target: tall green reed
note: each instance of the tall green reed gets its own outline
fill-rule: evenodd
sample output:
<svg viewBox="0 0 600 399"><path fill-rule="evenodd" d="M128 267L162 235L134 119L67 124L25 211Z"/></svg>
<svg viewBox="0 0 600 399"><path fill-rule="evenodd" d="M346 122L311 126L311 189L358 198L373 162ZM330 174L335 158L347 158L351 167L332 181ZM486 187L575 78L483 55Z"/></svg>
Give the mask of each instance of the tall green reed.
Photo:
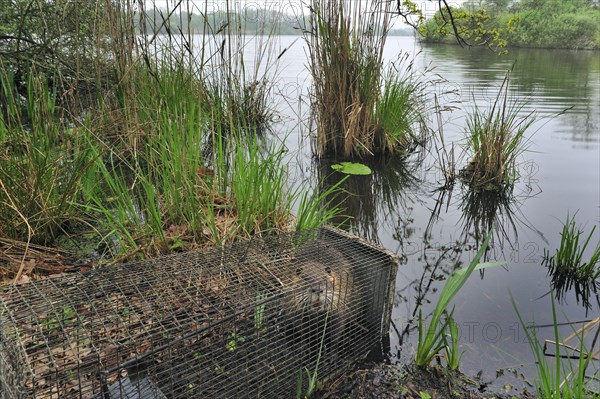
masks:
<svg viewBox="0 0 600 399"><path fill-rule="evenodd" d="M28 96L25 101L18 93L11 75L3 72L0 75L0 85L3 91L0 95L3 107L0 114L0 144L4 150L0 158L0 200L3 204L0 208L0 236L45 245L70 228L67 224L77 222L78 216L71 205L72 201L78 197L80 176L87 167L86 158L86 149L73 145L77 129L70 127L64 119L64 110L58 106L56 96L45 77L31 72L27 81Z"/></svg>
<svg viewBox="0 0 600 399"><path fill-rule="evenodd" d="M451 352L449 364L457 365L459 356L456 352L458 349L457 345L449 345L445 335L448 328L451 335L454 323L452 310L443 321L442 316L446 313L449 303L464 285L472 273L475 269L497 265L499 263L488 263L480 264L479 261L487 250L490 239L492 235L490 231L474 257L468 266L458 270L448 278L441 292L429 323L428 327L425 327L422 311L419 311L418 320L418 342L415 361L416 365L422 367L428 365L437 354L445 347Z"/></svg>

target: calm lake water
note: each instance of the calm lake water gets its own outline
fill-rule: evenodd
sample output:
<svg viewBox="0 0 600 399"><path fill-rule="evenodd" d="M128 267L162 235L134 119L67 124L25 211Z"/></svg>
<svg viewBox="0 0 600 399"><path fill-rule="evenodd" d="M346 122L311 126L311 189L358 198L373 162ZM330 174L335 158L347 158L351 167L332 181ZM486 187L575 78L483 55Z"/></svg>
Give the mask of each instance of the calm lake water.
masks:
<svg viewBox="0 0 600 399"><path fill-rule="evenodd" d="M432 146L406 161L386 160L374 166L375 174L365 177L352 176L345 187L354 195L343 203L354 218L345 228L379 243L400 255L401 263L397 277L390 356L393 362L405 362L413 356L416 339L416 327L413 316L421 309L424 315L430 315L446 278L458 260L467 265L474 254L484 232L495 222L497 226L487 260L505 260L505 265L475 273L454 300L455 318L461 329L460 345L465 352L460 368L469 375L482 371L484 380L495 379L497 370L514 368L531 377L532 355L510 299L511 294L525 320L536 325L540 339L553 338L551 308L550 279L541 263L544 249L554 252L560 241L560 230L567 215L574 215L587 232L600 224L600 58L598 52L516 49L502 56L483 49L466 49L455 46L423 45L408 37L390 37L385 48L385 59L392 60L401 53L411 54L417 71L433 69L428 76L435 80L437 73L446 80L430 87L442 103L456 107L450 112L445 112L443 126L446 143L454 142L459 150L464 140L465 113L471 111L476 103L481 110L492 105L507 70L512 68L509 93L527 102L521 112L523 116L533 111L538 119L529 131L530 146L521 159L521 177L511 195L503 199L473 195L458 182L452 192L436 191L441 184L441 176L436 166L436 154ZM281 46L288 49L282 58L276 85L276 99L282 93L287 100L278 100L280 111L285 118L280 127L281 136L294 155L289 170L296 179L307 180L328 174L327 164L317 165L310 161L310 142L306 138L307 94L310 83L303 41L292 37L281 37ZM563 338L600 313L598 295L592 294L587 309L572 292L567 292L558 303L558 316L561 322L578 322L560 327ZM327 181L334 181L340 176L330 176ZM593 242L598 243L598 228ZM495 383L504 384L502 376Z"/></svg>

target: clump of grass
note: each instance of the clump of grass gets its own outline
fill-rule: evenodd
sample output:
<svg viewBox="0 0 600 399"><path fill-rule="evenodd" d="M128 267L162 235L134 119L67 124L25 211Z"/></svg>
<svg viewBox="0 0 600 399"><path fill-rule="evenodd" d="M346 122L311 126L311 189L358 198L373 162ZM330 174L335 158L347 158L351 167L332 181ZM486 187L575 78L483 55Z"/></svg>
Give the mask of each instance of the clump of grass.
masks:
<svg viewBox="0 0 600 399"><path fill-rule="evenodd" d="M518 157L527 149L528 141L525 133L534 122L533 112L520 116L523 110L523 104L509 99L508 91L509 87L509 73L507 73L503 81L493 105L489 111L480 110L476 105L472 114L468 115L466 132L467 136L467 148L470 153L470 159L468 165L461 172L461 176L474 190L486 190L497 191L512 186L519 176L518 163Z"/></svg>
<svg viewBox="0 0 600 399"><path fill-rule="evenodd" d="M344 209L335 202L341 194L347 194L343 188L344 182L351 177L346 176L330 185L327 184L326 179L321 179L312 192L301 186L294 191L293 195L297 200L297 205L298 209L295 224L295 230L307 230L319 226L324 225L336 219L341 218L336 224L339 225L343 224L349 217L341 215Z"/></svg>
<svg viewBox="0 0 600 399"><path fill-rule="evenodd" d="M415 74L412 61L408 60L408 53L405 53L396 63L392 63L382 78L382 95L378 99L375 106L374 121L375 126L381 131L378 139L387 141L380 146L391 151L399 148L408 151L413 145L422 141L421 133L425 131L425 120L426 110L423 91L426 82Z"/></svg>
<svg viewBox="0 0 600 399"><path fill-rule="evenodd" d="M394 152L399 148L406 149L406 138L410 136L413 128L412 124L419 119L416 97L419 86L411 81L412 74L398 74L392 70L386 77L382 72L382 55L393 12L393 2L380 2L337 0L313 0L309 3L311 11L308 28L304 33L308 45L309 67L313 80L313 120L316 133L316 153L321 157L332 155L344 158L361 157Z"/></svg>
<svg viewBox="0 0 600 399"><path fill-rule="evenodd" d="M586 305L590 288L596 290L600 288L600 240L593 250L588 260L584 262L584 256L596 229L594 225L587 237L584 232L580 227L576 225L575 216L571 217L568 214L560 234L561 238L560 244L554 255L550 255L549 250L544 249L543 263L548 267L548 272L552 277L553 288L560 294L575 286L577 298L581 296Z"/></svg>
<svg viewBox="0 0 600 399"><path fill-rule="evenodd" d="M78 130L69 127L64 117L63 110L58 106L56 96L43 75L31 73L27 81L28 96L26 103L18 93L11 75L3 72L0 75L0 87L4 90L0 94L0 147L3 151L0 155L0 236L19 241L24 241L45 245L69 229L68 222L76 222L78 218L71 202L77 198L79 190L79 178L87 167L85 149L73 146L74 136Z"/></svg>

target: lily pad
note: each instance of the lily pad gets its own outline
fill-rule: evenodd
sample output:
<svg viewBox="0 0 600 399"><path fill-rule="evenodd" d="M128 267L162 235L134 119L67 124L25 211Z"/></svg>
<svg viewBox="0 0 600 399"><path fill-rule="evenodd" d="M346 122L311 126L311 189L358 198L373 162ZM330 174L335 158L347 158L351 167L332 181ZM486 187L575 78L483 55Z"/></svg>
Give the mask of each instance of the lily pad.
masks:
<svg viewBox="0 0 600 399"><path fill-rule="evenodd" d="M342 163L330 165L332 169L342 173L353 175L369 175L372 173L371 169L367 166L363 164L359 163L345 162L340 162Z"/></svg>

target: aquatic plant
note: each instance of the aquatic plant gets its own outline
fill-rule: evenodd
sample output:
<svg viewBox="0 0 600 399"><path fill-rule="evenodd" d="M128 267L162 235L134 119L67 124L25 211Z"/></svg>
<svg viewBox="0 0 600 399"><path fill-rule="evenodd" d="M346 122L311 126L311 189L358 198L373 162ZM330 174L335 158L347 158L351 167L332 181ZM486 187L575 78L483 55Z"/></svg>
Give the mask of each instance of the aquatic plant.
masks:
<svg viewBox="0 0 600 399"><path fill-rule="evenodd" d="M440 188L444 190L449 190L453 188L458 176L456 168L460 157L455 154L455 144L451 143L449 149L445 143L444 130L444 124L442 118L442 112L443 110L439 103L438 96L434 94L434 107L437 124L437 134L434 134L432 140L437 156L437 165L442 175L444 184Z"/></svg>
<svg viewBox="0 0 600 399"><path fill-rule="evenodd" d="M509 72L507 72L491 109L486 111L480 110L476 104L473 112L468 115L466 123L467 149L470 158L468 164L459 174L472 189L497 191L512 186L519 176L518 158L527 148L529 142L525 134L535 120L532 111L521 116L525 104L516 100L509 99Z"/></svg>
<svg viewBox="0 0 600 399"><path fill-rule="evenodd" d="M419 310L418 321L418 342L415 361L416 365L422 367L428 365L431 361L447 344L445 334L448 328L452 335L453 310L450 312L442 322L442 317L447 310L449 303L460 290L475 269L480 268L487 267L499 264L499 262L479 264L479 261L486 251L492 234L490 231L481 246L468 266L458 270L448 278L441 292L439 297L431 319L428 326L425 331L423 316L421 310ZM449 348L453 352L450 359L455 363L459 357L456 346Z"/></svg>
<svg viewBox="0 0 600 399"><path fill-rule="evenodd" d="M586 349L583 328L573 334L579 339L579 347L574 350L579 353L574 363L571 355L565 353L567 348L561 343L561 339L558 329L558 322L554 297L551 294L552 314L552 322L554 341L550 342L554 347L554 364L548 360L545 353L546 343L542 344L534 330L525 323L512 296L511 301L522 327L526 334L527 340L535 360L536 373L534 384L539 395L545 399L577 399L589 397L586 388L586 371L592 360L595 346L598 342L600 328L597 328L591 348Z"/></svg>
<svg viewBox="0 0 600 399"><path fill-rule="evenodd" d="M322 179L318 181L316 187L311 191L301 186L297 188L292 195L297 200L297 214L295 222L295 230L303 230L323 225L327 223L332 223L336 225L343 224L350 216L344 216L345 209L335 202L342 196L346 196L347 192L343 188L343 184L350 176L345 177L330 185L326 184L326 181Z"/></svg>
<svg viewBox="0 0 600 399"><path fill-rule="evenodd" d="M429 82L418 76L414 68L413 60L409 59L409 54L405 53L387 67L381 78L382 82L382 95L376 100L374 116L374 126L383 133L381 139L386 141L383 146L391 152L397 150L409 152L415 144L423 142L426 129L426 117L427 113L424 89Z"/></svg>
<svg viewBox="0 0 600 399"><path fill-rule="evenodd" d="M593 226L586 239L582 229L576 225L575 216L571 217L568 214L561 232L561 239L560 244L554 255L551 256L549 249L544 249L543 264L548 267L548 273L551 275L553 287L558 295L569 289L574 285L576 290L576 294L579 299L580 295L587 307L589 304L588 299L590 289L597 290L600 286L600 240L592 252L588 260L584 261L583 259L597 226Z"/></svg>

